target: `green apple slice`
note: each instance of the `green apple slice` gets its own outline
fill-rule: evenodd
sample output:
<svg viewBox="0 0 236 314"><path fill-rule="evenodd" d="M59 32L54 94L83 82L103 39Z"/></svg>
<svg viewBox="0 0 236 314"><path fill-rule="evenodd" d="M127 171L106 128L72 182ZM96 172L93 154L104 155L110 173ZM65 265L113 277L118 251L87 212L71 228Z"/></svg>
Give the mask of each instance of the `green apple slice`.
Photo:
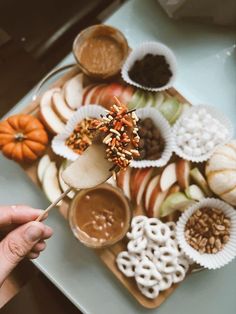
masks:
<svg viewBox="0 0 236 314"><path fill-rule="evenodd" d="M173 97L171 98L167 98L158 108L163 115L168 121L171 125L172 124L177 120L180 115L182 111L182 105Z"/></svg>
<svg viewBox="0 0 236 314"><path fill-rule="evenodd" d="M140 90L136 90L131 99L129 103L128 104L128 108L132 110L133 109L139 108L138 107L139 102L140 104L140 99L142 96L143 92Z"/></svg>
<svg viewBox="0 0 236 314"><path fill-rule="evenodd" d="M193 201L188 199L185 195L184 193L180 192L175 192L177 193L173 193L166 197L166 198L162 204L160 210L160 216L163 217L164 217L172 213L177 210L184 211L186 208L187 207L193 204Z"/></svg>
<svg viewBox="0 0 236 314"><path fill-rule="evenodd" d="M69 165L68 161L64 161L61 165L59 169L58 177L60 186L63 192L65 192L69 187L64 181L62 177L62 172L66 169L67 165L68 167ZM73 199L75 195L75 191L71 190L73 191L70 191L67 195L68 198Z"/></svg>
<svg viewBox="0 0 236 314"><path fill-rule="evenodd" d="M193 180L204 192L207 196L212 196L212 193L209 188L206 180L198 168L195 167L190 171L190 175Z"/></svg>
<svg viewBox="0 0 236 314"><path fill-rule="evenodd" d="M157 92L154 97L154 99L153 106L158 109L164 101L165 99L164 94L161 92Z"/></svg>
<svg viewBox="0 0 236 314"><path fill-rule="evenodd" d="M191 185L185 189L185 193L187 196L189 198L193 200L199 201L205 197L205 196L202 190L197 185L193 184L194 185Z"/></svg>
<svg viewBox="0 0 236 314"><path fill-rule="evenodd" d="M145 107L152 107L154 104L155 98L155 94L151 92L146 92L146 102Z"/></svg>

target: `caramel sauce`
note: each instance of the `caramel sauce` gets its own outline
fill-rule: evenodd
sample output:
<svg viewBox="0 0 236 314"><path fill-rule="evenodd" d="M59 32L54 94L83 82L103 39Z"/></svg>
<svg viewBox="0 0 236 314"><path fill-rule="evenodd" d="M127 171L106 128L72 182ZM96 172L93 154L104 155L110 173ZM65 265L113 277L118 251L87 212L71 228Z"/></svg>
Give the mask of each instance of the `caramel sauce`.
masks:
<svg viewBox="0 0 236 314"><path fill-rule="evenodd" d="M102 188L97 188L97 189L88 191L82 195L79 199L77 203L75 215L75 221L80 230L84 232L88 237L95 239L100 242L104 242L118 237L123 231L124 225L127 220L126 212L124 207L124 203L120 197L114 193L106 189Z"/></svg>
<svg viewBox="0 0 236 314"><path fill-rule="evenodd" d="M104 72L116 70L117 66L119 66L123 59L123 52L122 48L116 40L109 36L103 35L96 35L98 36L91 37L85 40L82 44L77 52L80 63L88 70L95 73L104 73Z"/></svg>

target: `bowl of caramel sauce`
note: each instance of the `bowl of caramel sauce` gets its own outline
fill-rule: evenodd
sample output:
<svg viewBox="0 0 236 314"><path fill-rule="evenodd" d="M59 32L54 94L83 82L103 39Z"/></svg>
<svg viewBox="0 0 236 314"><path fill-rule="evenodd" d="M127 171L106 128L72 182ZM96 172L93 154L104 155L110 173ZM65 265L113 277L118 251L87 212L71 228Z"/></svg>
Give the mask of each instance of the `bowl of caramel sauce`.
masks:
<svg viewBox="0 0 236 314"><path fill-rule="evenodd" d="M69 223L73 233L77 239L85 245L92 248L103 248L115 244L123 238L129 229L131 217L131 211L129 202L122 192L118 189L110 185L105 183L94 188L82 190L78 192L71 203L69 210Z"/></svg>
<svg viewBox="0 0 236 314"><path fill-rule="evenodd" d="M105 25L95 25L90 27L89 27L79 33L75 39L73 45L73 53L76 60L82 71L86 74L91 77L97 78L104 79L111 77L117 74L120 70L127 56L129 51L129 47L126 39L122 33L117 29L113 27Z"/></svg>

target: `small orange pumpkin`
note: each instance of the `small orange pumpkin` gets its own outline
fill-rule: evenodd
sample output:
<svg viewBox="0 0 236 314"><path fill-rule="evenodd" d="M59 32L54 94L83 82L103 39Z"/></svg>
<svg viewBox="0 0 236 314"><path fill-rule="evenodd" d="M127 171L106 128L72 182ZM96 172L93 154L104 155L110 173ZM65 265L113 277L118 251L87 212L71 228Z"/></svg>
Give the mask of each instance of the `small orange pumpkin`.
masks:
<svg viewBox="0 0 236 314"><path fill-rule="evenodd" d="M19 114L8 117L6 120L0 122L0 148L5 156L18 162L26 162L33 161L43 154L45 150L48 143L48 136L43 125L38 119L33 116L24 114Z"/></svg>

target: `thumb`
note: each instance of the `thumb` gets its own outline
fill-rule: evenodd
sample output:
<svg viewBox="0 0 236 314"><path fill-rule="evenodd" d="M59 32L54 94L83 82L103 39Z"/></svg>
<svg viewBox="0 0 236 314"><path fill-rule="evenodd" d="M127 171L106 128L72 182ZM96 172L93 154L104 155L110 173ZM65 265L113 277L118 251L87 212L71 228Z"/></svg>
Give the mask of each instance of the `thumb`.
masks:
<svg viewBox="0 0 236 314"><path fill-rule="evenodd" d="M39 222L30 222L17 228L8 234L0 243L0 286L8 275L14 268L31 250L36 243L43 237L44 231L44 225Z"/></svg>

